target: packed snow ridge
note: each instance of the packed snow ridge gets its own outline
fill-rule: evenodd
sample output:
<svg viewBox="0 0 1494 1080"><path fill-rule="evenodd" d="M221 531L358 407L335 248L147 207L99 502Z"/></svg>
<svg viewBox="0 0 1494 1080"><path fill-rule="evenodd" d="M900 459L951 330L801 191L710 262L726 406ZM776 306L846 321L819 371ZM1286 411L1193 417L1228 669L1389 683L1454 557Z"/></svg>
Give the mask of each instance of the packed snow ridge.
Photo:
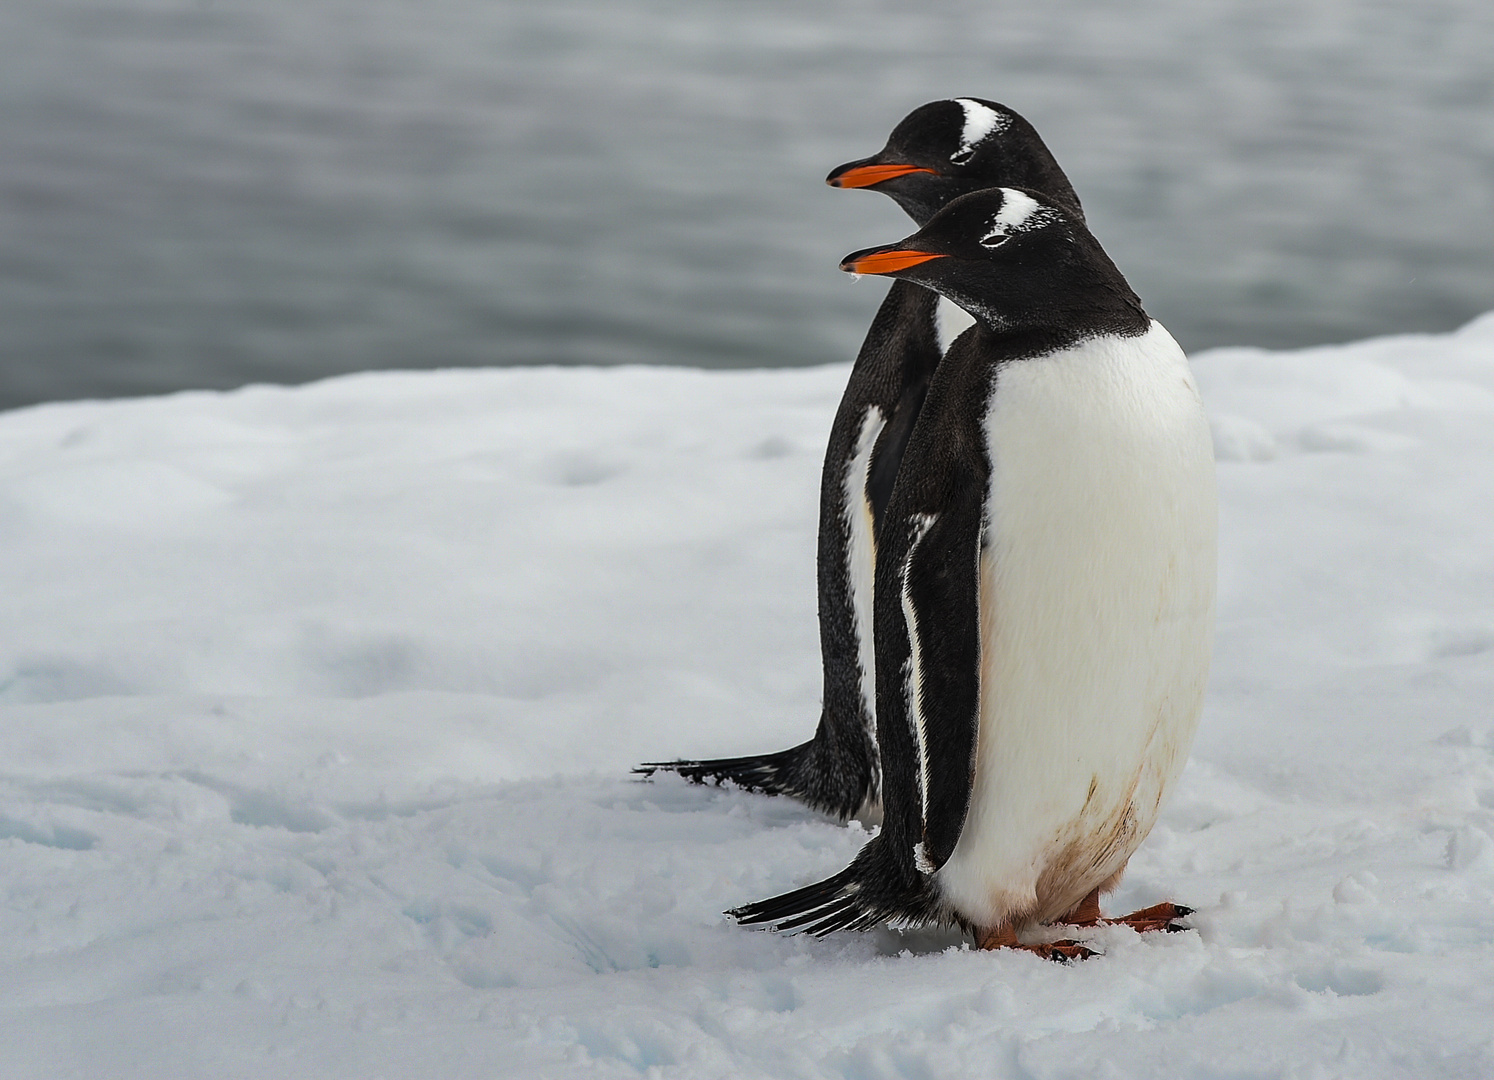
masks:
<svg viewBox="0 0 1494 1080"><path fill-rule="evenodd" d="M820 455L847 369L713 373L667 369L515 370L356 375L307 387L38 407L0 416L0 756L0 1073L7 1077L1150 1077L1469 1077L1494 1075L1494 541L1494 315L1456 332L1281 353L1232 348L1194 358L1214 424L1223 504L1220 634L1208 706L1188 772L1110 906L1126 911L1167 897L1197 908L1196 932L1141 937L1117 927L1093 935L1104 955L1073 966L969 950L955 934L883 932L818 940L739 929L720 912L840 870L868 836L786 801L627 774L638 760L777 750L809 736L819 711L813 551Z"/></svg>

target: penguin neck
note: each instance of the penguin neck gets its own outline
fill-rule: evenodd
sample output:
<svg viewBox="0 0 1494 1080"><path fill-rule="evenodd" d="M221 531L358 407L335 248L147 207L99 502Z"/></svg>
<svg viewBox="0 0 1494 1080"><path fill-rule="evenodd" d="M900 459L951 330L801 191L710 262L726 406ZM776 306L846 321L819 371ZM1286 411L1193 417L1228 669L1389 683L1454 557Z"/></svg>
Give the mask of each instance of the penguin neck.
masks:
<svg viewBox="0 0 1494 1080"><path fill-rule="evenodd" d="M1004 360L1044 355L1069 347L1086 338L1098 336L1097 332L1083 329L1057 326L1023 326L993 327L981 317L975 317L974 330L962 337L961 348L951 349L951 353L961 352L965 345L970 346L974 354L999 362Z"/></svg>
<svg viewBox="0 0 1494 1080"><path fill-rule="evenodd" d="M936 288L943 300L959 307L991 336L1032 335L1065 337L1072 340L1103 335L1134 336L1147 332L1152 321L1122 280L1119 289L1109 284L1098 284L1065 300L1061 308L1050 303L1034 305L1025 293L985 296L960 288Z"/></svg>
<svg viewBox="0 0 1494 1080"><path fill-rule="evenodd" d="M1110 336L1135 337L1145 334L1152 325L1149 317L1143 316L1140 323L1119 328L1082 321L1066 322L1025 323L1010 325L994 325L986 318L978 314L973 319L973 329L960 335L957 342L952 342L944 355L945 359L963 355L993 365L1008 361L1052 354L1072 347L1086 340Z"/></svg>
<svg viewBox="0 0 1494 1080"><path fill-rule="evenodd" d="M920 230L929 222L948 200L936 203L927 203L893 194L894 199L900 207L916 224Z"/></svg>
<svg viewBox="0 0 1494 1080"><path fill-rule="evenodd" d="M992 187L1016 187L1042 192L1079 222L1086 221L1081 205L1065 173L1038 139L1023 150L983 170L984 176L944 177L935 182L919 177L920 182L903 191L891 185L886 192L921 229L944 207L961 196Z"/></svg>

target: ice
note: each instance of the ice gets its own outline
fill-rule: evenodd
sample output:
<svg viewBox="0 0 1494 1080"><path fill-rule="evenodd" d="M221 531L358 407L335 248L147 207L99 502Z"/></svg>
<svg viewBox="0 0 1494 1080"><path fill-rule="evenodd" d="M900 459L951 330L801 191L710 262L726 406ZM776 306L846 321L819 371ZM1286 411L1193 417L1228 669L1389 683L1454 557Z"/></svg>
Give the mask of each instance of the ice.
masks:
<svg viewBox="0 0 1494 1080"><path fill-rule="evenodd" d="M742 930L720 912L838 871L869 837L784 801L627 773L638 760L780 749L809 736L819 711L813 566L820 455L847 368L721 373L641 368L362 374L304 387L39 407L0 415L0 928L0 1075L22 1077L1137 1077L1468 1077L1494 1074L1494 986L1494 591L1488 527L1494 507L1494 316L1457 331L1282 353L1224 349L1193 358L1220 449L1222 563L1218 650L1206 715L1189 769L1109 907L1124 911L1168 897L1197 908L1194 933L1140 936L1116 927L1093 935L1103 956L1070 966L968 950L954 932L874 933L817 940Z"/></svg>

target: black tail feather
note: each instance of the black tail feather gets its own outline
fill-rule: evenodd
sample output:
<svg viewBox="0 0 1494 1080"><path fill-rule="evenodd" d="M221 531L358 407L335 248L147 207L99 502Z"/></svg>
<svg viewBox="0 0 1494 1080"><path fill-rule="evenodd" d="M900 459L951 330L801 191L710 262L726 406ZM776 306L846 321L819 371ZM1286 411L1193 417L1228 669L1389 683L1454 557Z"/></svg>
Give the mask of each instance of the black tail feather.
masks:
<svg viewBox="0 0 1494 1080"><path fill-rule="evenodd" d="M828 879L791 892L733 909L727 913L743 925L772 924L772 930L788 930L804 928L809 924L843 915L853 901L855 889L852 869L848 868ZM808 932L817 933L812 927Z"/></svg>
<svg viewBox="0 0 1494 1080"><path fill-rule="evenodd" d="M957 921L941 901L931 879L893 860L880 835L869 843L845 870L820 882L793 891L730 910L726 913L744 925L762 925L774 931L800 930L818 937L841 930L866 931L886 922L901 925L949 924Z"/></svg>
<svg viewBox="0 0 1494 1080"><path fill-rule="evenodd" d="M787 750L763 755L703 760L678 760L670 762L644 762L632 772L650 777L655 771L673 772L696 784L703 784L710 780L718 785L730 781L745 790L774 795L797 794L795 779L799 764L807 755L812 743L805 743Z"/></svg>
<svg viewBox="0 0 1494 1080"><path fill-rule="evenodd" d="M876 799L876 775L871 752L864 750L857 753L841 750L823 740L815 739L776 753L730 758L644 763L632 771L647 777L658 771L673 772L696 784L711 782L719 785L728 781L750 792L793 797L820 811L844 820L859 812L868 799Z"/></svg>

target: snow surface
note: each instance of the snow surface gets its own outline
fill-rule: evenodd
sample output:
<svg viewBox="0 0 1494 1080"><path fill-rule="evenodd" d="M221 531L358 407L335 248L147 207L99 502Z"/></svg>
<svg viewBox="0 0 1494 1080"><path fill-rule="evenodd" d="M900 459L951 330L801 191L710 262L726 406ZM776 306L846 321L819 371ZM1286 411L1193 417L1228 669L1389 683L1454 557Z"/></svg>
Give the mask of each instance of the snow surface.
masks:
<svg viewBox="0 0 1494 1080"><path fill-rule="evenodd" d="M778 749L809 735L819 697L813 566L819 456L847 369L707 373L678 369L504 370L351 376L307 387L39 407L0 416L0 853L0 1075L7 1077L998 1077L1357 1078L1494 1076L1494 573L1494 315L1454 333L1281 353L1232 348L1194 358L1219 446L1223 545L1218 653L1206 716L1185 778L1109 907L1124 911L1168 896L1197 907L1197 933L1098 932L1104 956L1064 967L1024 954L970 952L950 933L877 933L817 940L741 930L719 912L839 870L867 837L784 801L627 774L639 759Z"/></svg>

